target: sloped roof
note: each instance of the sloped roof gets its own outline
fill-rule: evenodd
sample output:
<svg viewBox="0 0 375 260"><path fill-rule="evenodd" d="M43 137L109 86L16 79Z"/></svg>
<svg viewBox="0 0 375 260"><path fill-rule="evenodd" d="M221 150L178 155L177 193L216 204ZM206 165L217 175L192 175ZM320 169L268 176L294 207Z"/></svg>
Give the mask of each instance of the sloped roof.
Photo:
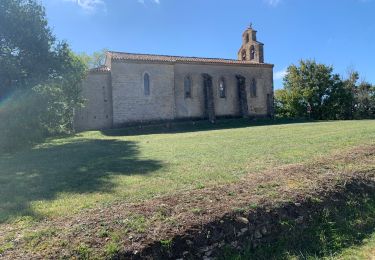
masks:
<svg viewBox="0 0 375 260"><path fill-rule="evenodd" d="M267 67L273 67L273 64L261 63L257 63L249 61L244 61L231 59L215 58L190 57L178 56L161 55L145 54L130 53L120 52L111 52L107 52L111 60L118 61L128 60L131 61L145 61L154 62L177 63L203 63L220 64L233 65L231 64L240 65L245 65Z"/></svg>

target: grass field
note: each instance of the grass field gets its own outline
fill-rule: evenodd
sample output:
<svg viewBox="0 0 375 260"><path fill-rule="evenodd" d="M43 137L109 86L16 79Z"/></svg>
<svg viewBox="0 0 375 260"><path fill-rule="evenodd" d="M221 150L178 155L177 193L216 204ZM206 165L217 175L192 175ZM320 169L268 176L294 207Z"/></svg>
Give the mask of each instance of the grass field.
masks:
<svg viewBox="0 0 375 260"><path fill-rule="evenodd" d="M84 132L71 137L52 139L38 146L11 154L0 155L0 224L22 225L37 222L41 219L65 216L77 214L83 209L94 208L100 205L123 201L133 202L145 200L159 195L172 194L184 190L200 189L214 185L238 181L244 174L257 174L261 171L286 164L306 162L318 157L323 157L337 151L364 144L375 144L375 121L368 120L358 121L318 122L265 125L259 124L252 124L241 120L228 120L220 122L214 126L201 122L194 125L177 125L163 133L151 128ZM347 252L354 252L359 249L352 248ZM368 243L375 244L372 237ZM374 247L370 247L369 251L373 252Z"/></svg>
<svg viewBox="0 0 375 260"><path fill-rule="evenodd" d="M245 173L256 173L262 170L280 165L307 161L315 157L323 156L337 150L375 141L375 121L347 121L254 126L243 127L246 123L234 120L222 125L227 127L232 125L234 128L203 131L157 134L134 135L116 130L103 133L96 131L82 133L72 137L51 140L39 146L13 154L0 155L0 222L11 221L20 217L28 217L34 219L71 214L88 207L94 207L99 203L110 203L116 200L136 201L181 190L201 188L216 184L235 181ZM204 125L189 127L194 130L209 130L209 126Z"/></svg>

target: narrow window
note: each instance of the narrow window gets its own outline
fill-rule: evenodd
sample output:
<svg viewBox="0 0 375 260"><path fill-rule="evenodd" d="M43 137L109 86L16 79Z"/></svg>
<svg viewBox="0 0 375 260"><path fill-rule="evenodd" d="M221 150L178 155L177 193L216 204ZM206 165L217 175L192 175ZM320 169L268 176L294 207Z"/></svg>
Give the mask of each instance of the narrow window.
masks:
<svg viewBox="0 0 375 260"><path fill-rule="evenodd" d="M250 49L250 60L254 60L255 56L255 49L253 45L252 45Z"/></svg>
<svg viewBox="0 0 375 260"><path fill-rule="evenodd" d="M246 43L250 42L249 41L249 34L246 34Z"/></svg>
<svg viewBox="0 0 375 260"><path fill-rule="evenodd" d="M246 60L246 50L243 50L241 54L241 56L243 61Z"/></svg>
<svg viewBox="0 0 375 260"><path fill-rule="evenodd" d="M146 73L144 75L144 94L145 96L149 96L150 94L150 80L149 75L150 74Z"/></svg>
<svg viewBox="0 0 375 260"><path fill-rule="evenodd" d="M184 80L184 92L185 98L191 98L191 78L190 76L186 76Z"/></svg>
<svg viewBox="0 0 375 260"><path fill-rule="evenodd" d="M226 98L226 89L225 82L224 78L221 78L219 82L219 94L220 98Z"/></svg>
<svg viewBox="0 0 375 260"><path fill-rule="evenodd" d="M251 83L250 89L250 93L251 97L256 97L257 95L257 88L256 81L254 78Z"/></svg>

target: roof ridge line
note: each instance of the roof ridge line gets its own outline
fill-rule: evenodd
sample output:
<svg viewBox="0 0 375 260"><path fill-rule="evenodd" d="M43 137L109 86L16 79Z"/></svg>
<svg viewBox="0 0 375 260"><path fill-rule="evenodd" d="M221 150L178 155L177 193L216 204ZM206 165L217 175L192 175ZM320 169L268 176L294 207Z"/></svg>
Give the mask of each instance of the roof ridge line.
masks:
<svg viewBox="0 0 375 260"><path fill-rule="evenodd" d="M117 54L130 55L151 56L167 57L174 58L185 58L202 59L206 59L221 60L236 61L240 61L236 59L225 58L209 57L190 56L172 55L158 54L154 54L136 53L127 52L113 51L107 51L113 54Z"/></svg>

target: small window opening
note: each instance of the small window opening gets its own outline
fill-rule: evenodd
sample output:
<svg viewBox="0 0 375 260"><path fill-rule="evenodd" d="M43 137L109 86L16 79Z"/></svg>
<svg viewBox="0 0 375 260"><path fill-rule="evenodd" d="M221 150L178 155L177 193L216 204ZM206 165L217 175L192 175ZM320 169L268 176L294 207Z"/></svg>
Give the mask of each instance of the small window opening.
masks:
<svg viewBox="0 0 375 260"><path fill-rule="evenodd" d="M186 76L184 80L184 92L185 98L191 98L191 78L190 76Z"/></svg>
<svg viewBox="0 0 375 260"><path fill-rule="evenodd" d="M226 89L225 82L224 78L221 78L219 82L219 94L220 98L226 98Z"/></svg>
<svg viewBox="0 0 375 260"><path fill-rule="evenodd" d="M257 95L257 86L256 81L254 78L251 83L250 92L251 97L256 97Z"/></svg>
<svg viewBox="0 0 375 260"><path fill-rule="evenodd" d="M250 49L250 60L254 60L255 56L255 49L253 45L252 45Z"/></svg>
<svg viewBox="0 0 375 260"><path fill-rule="evenodd" d="M145 73L144 76L144 94L145 96L149 96L150 94L150 78L148 73Z"/></svg>
<svg viewBox="0 0 375 260"><path fill-rule="evenodd" d="M241 54L242 60L245 61L246 59L246 50L243 50Z"/></svg>

